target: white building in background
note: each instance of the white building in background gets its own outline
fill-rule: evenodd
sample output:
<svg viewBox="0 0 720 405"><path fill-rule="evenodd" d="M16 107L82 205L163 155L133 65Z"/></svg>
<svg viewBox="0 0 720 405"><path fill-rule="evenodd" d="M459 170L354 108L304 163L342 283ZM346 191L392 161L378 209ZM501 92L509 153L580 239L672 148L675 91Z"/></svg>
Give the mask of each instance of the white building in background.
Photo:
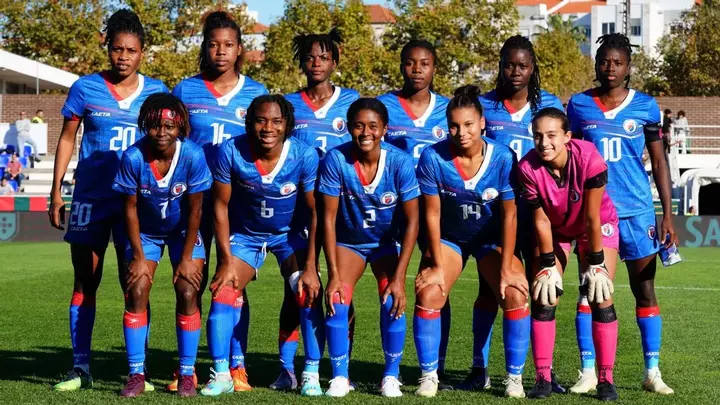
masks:
<svg viewBox="0 0 720 405"><path fill-rule="evenodd" d="M552 15L560 15L565 20L572 19L575 26L579 27L585 32L586 40L581 49L584 54L594 56L598 47L596 40L604 34L622 31L626 0L516 0L515 4L520 14L519 30L521 34L529 37L542 32L547 28L547 20ZM656 47L660 39L681 16L682 12L691 8L696 4L700 4L703 0L631 0L628 19L629 27L629 37L632 44L639 46L647 53L656 54Z"/></svg>
<svg viewBox="0 0 720 405"><path fill-rule="evenodd" d="M45 90L67 90L79 77L78 75L0 49L0 94L35 94Z"/></svg>

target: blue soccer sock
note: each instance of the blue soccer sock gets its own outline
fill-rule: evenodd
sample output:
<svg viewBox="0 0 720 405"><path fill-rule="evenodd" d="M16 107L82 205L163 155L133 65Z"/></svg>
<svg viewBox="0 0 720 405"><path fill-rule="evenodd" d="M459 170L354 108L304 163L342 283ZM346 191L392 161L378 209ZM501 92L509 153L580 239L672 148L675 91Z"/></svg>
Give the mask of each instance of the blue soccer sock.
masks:
<svg viewBox="0 0 720 405"><path fill-rule="evenodd" d="M95 296L87 295L77 292L73 292L69 312L70 333L73 352L73 368L82 368L85 372L89 372L89 365L91 349L91 343L96 311Z"/></svg>
<svg viewBox="0 0 720 405"><path fill-rule="evenodd" d="M523 373L526 356L529 348L531 321L529 308L526 306L521 308L509 310L505 310L503 316L503 339L505 347L506 369L506 373L514 375L520 375Z"/></svg>
<svg viewBox="0 0 720 405"><path fill-rule="evenodd" d="M322 300L318 297L315 302L309 303L300 306L300 325L303 338L303 344L305 355L305 361L304 372L311 373L319 373L319 364L323 354L326 336L325 335L325 320L323 314ZM347 347L347 309L345 315L345 334L342 339L346 342L345 345ZM299 296L297 304L301 304ZM339 305L335 304L336 312ZM347 360L344 368L347 370ZM328 325L328 334L330 329ZM347 348L345 350L347 356Z"/></svg>
<svg viewBox="0 0 720 405"><path fill-rule="evenodd" d="M445 363L449 342L452 314L449 296L445 305L441 310L441 329L438 364L438 369L440 373L444 373L445 369Z"/></svg>
<svg viewBox="0 0 720 405"><path fill-rule="evenodd" d="M123 329L124 333L126 350L129 366L129 374L144 374L145 353L145 349L148 325L147 312L139 313L132 313L125 311L123 319Z"/></svg>
<svg viewBox="0 0 720 405"><path fill-rule="evenodd" d="M341 376L349 379L348 366L348 354L349 350L348 329L348 318L349 306L338 302L333 302L335 314L326 318L326 327L328 351L331 365L333 378ZM305 334L303 327L303 335Z"/></svg>
<svg viewBox="0 0 720 405"><path fill-rule="evenodd" d="M422 373L425 374L436 371L438 367L439 351L441 328L441 315L440 310L427 309L416 305L414 313L413 324L414 339L419 363Z"/></svg>
<svg viewBox="0 0 720 405"><path fill-rule="evenodd" d="M213 361L213 366L216 372L221 373L229 372L230 342L233 334L234 324L234 307L240 295L239 292L228 286L222 286L216 296L212 298L210 311L207 322L207 336L209 353ZM240 352L237 356L245 357Z"/></svg>
<svg viewBox="0 0 720 405"><path fill-rule="evenodd" d="M662 319L659 307L640 307L636 308L636 315L637 321L640 331L643 350L645 368L648 370L659 367L659 358L661 346L662 330Z"/></svg>
<svg viewBox="0 0 720 405"><path fill-rule="evenodd" d="M581 366L584 369L595 369L595 351L592 333L592 318L591 309L588 303L586 296L581 295L578 300L575 322L578 347L580 352Z"/></svg>
<svg viewBox="0 0 720 405"><path fill-rule="evenodd" d="M181 375L193 375L197 354L201 331L201 321L200 312L198 311L191 315L176 314L176 330L178 345L178 351Z"/></svg>
<svg viewBox="0 0 720 405"><path fill-rule="evenodd" d="M389 295L384 305L381 301L380 315L381 320L381 334L384 338L382 343L385 360L384 376L392 376L397 378L399 375L399 369L403 354L406 330L406 318L404 314L399 318L395 319L389 314L393 304L393 297Z"/></svg>
<svg viewBox="0 0 720 405"><path fill-rule="evenodd" d="M472 325L473 335L473 359L472 368L487 368L489 361L489 353L494 322L497 316L498 306L493 296L492 298L492 304L485 299L478 298L475 302L473 310L473 321Z"/></svg>
<svg viewBox="0 0 720 405"><path fill-rule="evenodd" d="M230 343L230 368L244 368L244 358L247 348L247 344L249 329L249 303L245 299L246 295L241 295L236 301L233 307L233 331ZM245 293L244 289L241 294Z"/></svg>

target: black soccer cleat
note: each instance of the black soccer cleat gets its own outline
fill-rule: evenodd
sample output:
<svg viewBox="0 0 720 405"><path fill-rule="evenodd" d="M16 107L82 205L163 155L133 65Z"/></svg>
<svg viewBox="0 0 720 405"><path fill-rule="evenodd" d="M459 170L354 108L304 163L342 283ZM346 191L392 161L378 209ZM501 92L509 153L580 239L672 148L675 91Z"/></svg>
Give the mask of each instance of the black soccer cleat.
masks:
<svg viewBox="0 0 720 405"><path fill-rule="evenodd" d="M557 380L555 372L551 372L551 379L552 391L555 393L563 394L567 392L567 391Z"/></svg>
<svg viewBox="0 0 720 405"><path fill-rule="evenodd" d="M550 397L552 393L552 385L550 382L543 379L538 379L534 386L528 394L528 398L535 399L544 399Z"/></svg>
<svg viewBox="0 0 720 405"><path fill-rule="evenodd" d="M484 390L490 388L490 380L489 375L486 368L480 367L473 367L470 372L463 381L455 387L456 390L467 391L477 391Z"/></svg>
<svg viewBox="0 0 720 405"><path fill-rule="evenodd" d="M609 382L605 381L601 382L597 385L597 399L604 401L614 401L618 400L618 396L615 385Z"/></svg>

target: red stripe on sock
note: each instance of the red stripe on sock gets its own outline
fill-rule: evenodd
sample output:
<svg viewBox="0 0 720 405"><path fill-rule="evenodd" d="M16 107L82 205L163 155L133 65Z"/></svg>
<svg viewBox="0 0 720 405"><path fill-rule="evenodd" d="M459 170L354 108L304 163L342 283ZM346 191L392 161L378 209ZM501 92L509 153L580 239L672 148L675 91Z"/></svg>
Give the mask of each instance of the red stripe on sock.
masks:
<svg viewBox="0 0 720 405"><path fill-rule="evenodd" d="M344 305L350 305L352 299L354 287L348 284L343 283L342 285L345 297L344 298ZM333 296L332 299L332 304L341 303L340 294L336 292Z"/></svg>
<svg viewBox="0 0 720 405"><path fill-rule="evenodd" d="M191 315L177 314L176 319L176 325L180 327L184 331L196 331L201 329L201 319L200 312L198 311Z"/></svg>
<svg viewBox="0 0 720 405"><path fill-rule="evenodd" d="M212 301L231 306L235 307L239 300L240 301L239 306L242 306L242 298L241 291L235 289L229 286L222 286L219 292L212 299Z"/></svg>
<svg viewBox="0 0 720 405"><path fill-rule="evenodd" d="M94 307L96 304L96 296L85 295L82 293L77 292L73 292L71 300L71 306L77 306Z"/></svg>
<svg viewBox="0 0 720 405"><path fill-rule="evenodd" d="M378 295L382 297L389 283L389 282L386 276L377 280L378 291Z"/></svg>
<svg viewBox="0 0 720 405"><path fill-rule="evenodd" d="M586 314L591 314L591 310L590 306L578 303L577 306L577 312L583 313Z"/></svg>
<svg viewBox="0 0 720 405"><path fill-rule="evenodd" d="M139 328L147 326L148 322L147 311L140 313L132 313L125 311L123 319L123 323L124 327L133 328Z"/></svg>
<svg viewBox="0 0 720 405"><path fill-rule="evenodd" d="M279 332L279 337L278 339L280 343L289 342L297 342L299 338L299 331L296 329L290 332L281 330Z"/></svg>
<svg viewBox="0 0 720 405"><path fill-rule="evenodd" d="M524 306L526 307L515 309L509 310L505 310L503 315L504 319L513 320L519 320L529 316L530 315L530 311L528 306Z"/></svg>
<svg viewBox="0 0 720 405"><path fill-rule="evenodd" d="M637 307L636 310L636 316L639 318L646 318L658 316L660 315L660 309L657 305L653 307Z"/></svg>
<svg viewBox="0 0 720 405"><path fill-rule="evenodd" d="M432 320L440 318L441 314L441 310L430 309L417 306L415 306L415 315L421 318L429 320Z"/></svg>

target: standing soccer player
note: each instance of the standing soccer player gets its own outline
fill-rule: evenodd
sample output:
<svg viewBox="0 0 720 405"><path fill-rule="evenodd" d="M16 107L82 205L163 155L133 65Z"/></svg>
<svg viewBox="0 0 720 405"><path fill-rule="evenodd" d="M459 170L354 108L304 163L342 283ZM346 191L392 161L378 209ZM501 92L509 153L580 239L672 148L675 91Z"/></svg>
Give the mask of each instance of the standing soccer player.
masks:
<svg viewBox="0 0 720 405"><path fill-rule="evenodd" d="M457 90L447 109L447 116L450 138L424 149L417 168L418 179L424 202L428 243L416 282L416 305L413 323L415 342L422 375L416 395L434 397L439 389L437 372L440 340L440 312L452 287L460 275L470 255L476 257L478 271L491 288L504 312L503 330L507 372L505 396L524 397L522 376L530 335L530 320L527 302L528 286L522 265L514 255L516 234L515 171L516 166L515 155L511 149L492 140L482 138L481 133L485 126L478 87L465 85Z"/></svg>
<svg viewBox="0 0 720 405"><path fill-rule="evenodd" d="M672 222L670 177L662 143L660 110L654 98L627 87L630 79L631 46L628 37L615 33L601 36L595 62L596 77L601 86L575 95L569 101L567 111L573 135L594 143L607 162L609 179L607 191L617 208L620 235L619 254L626 264L631 288L636 301L636 314L642 342L645 367L643 386L644 390L671 395L674 391L663 382L658 366L662 331L662 321L654 289L657 253L662 242L667 246L678 242ZM576 322L578 344L581 356L582 370L578 383L569 390L575 393L584 393L594 389L598 381L594 371L595 355L586 297L580 293ZM663 207L663 220L657 225L649 181L641 158L646 147L649 153L653 175Z"/></svg>
<svg viewBox="0 0 720 405"><path fill-rule="evenodd" d="M485 136L508 146L515 151L519 160L534 147L530 125L532 119L539 110L548 107L563 109L560 99L554 95L542 90L540 86L541 76L533 46L529 39L520 35L516 35L507 39L500 51L499 69L495 89L481 97L486 121L486 131ZM473 310L473 362L470 374L456 388L462 390L471 390L486 389L490 387L490 379L487 371L492 331L498 308L496 301L489 286L481 280L479 291ZM517 249L525 264L526 271L529 275L533 258L533 234L531 213L523 201L518 200L518 236ZM555 383L554 388L561 392L565 389Z"/></svg>
<svg viewBox="0 0 720 405"><path fill-rule="evenodd" d="M210 188L212 180L202 149L186 138L190 131L187 109L179 99L163 92L149 96L141 108L138 120L138 130L146 136L124 152L113 189L125 196L124 211L128 234L128 244L125 251L126 271L124 275L128 291L123 326L130 372L127 383L121 393L122 397L135 397L145 392L145 344L148 324L147 305L154 275L166 245L174 273L173 279L176 295L176 326L180 364L180 382L177 394L183 397L196 396L196 383L193 373L200 336L201 321L198 302L203 277L202 270L205 254L199 232L204 191Z"/></svg>
<svg viewBox="0 0 720 405"><path fill-rule="evenodd" d="M530 398L548 398L552 392L552 363L556 332L555 315L559 297L563 293L562 278L574 240L581 273L581 289L588 297L592 314L592 338L598 349L600 381L597 387L598 399L609 401L618 399L613 379L613 371L617 346L618 324L612 300L614 274L616 267L618 243L618 220L614 205L605 190L608 179L607 165L591 143L572 139L569 122L562 110L552 107L541 110L532 121L535 147L520 161L518 175L523 190L523 197L532 209L539 259L533 264L532 301L532 339L533 357L536 369L536 384L529 394Z"/></svg>
<svg viewBox="0 0 720 405"><path fill-rule="evenodd" d="M255 98L248 108L247 119L247 135L232 139L221 146L216 161L214 175L215 233L218 250L217 271L210 286L213 296L207 325L209 350L215 367L210 382L201 391L202 395L213 396L234 391L229 366L229 351L234 322L234 306L242 304L240 291L253 279L270 251L275 255L285 280L301 269L307 274L299 280L300 287L297 299L303 299L301 317L306 355L306 371L317 374L322 351L316 336L323 328L322 308L315 262L316 255L307 253L314 252L316 222L314 190L318 166L317 154L312 148L289 136L294 122L292 105L280 95L264 95ZM311 210L307 240L290 231L292 214L301 198ZM322 395L318 379L316 395Z"/></svg>
<svg viewBox="0 0 720 405"><path fill-rule="evenodd" d="M140 75L137 71L142 59L144 46L144 30L137 15L125 9L116 12L107 21L105 43L110 63L110 70L82 77L73 84L61 112L65 119L56 153L49 216L51 225L62 230L65 220L65 204L62 198L62 181L73 153L77 131L82 121L85 128L80 149L79 161L75 174L76 183L67 232L64 239L69 243L74 271L74 284L69 313L71 338L73 353L73 367L64 380L53 387L57 391L68 391L92 387L90 368L91 341L95 317L96 293L102 277L105 252L112 232L119 272L123 271L124 252L127 238L122 214L123 202L119 195L111 189L118 169L122 152L144 135L137 132L138 113L142 104L150 94L168 91L163 82Z"/></svg>
<svg viewBox="0 0 720 405"><path fill-rule="evenodd" d="M173 94L182 100L189 109L191 130L189 138L203 148L209 166L213 167L219 146L224 142L246 132L245 119L248 106L254 98L267 93L265 86L241 74L242 52L241 31L237 23L227 11L214 11L204 17L203 37L198 58L201 73L180 82L173 90ZM241 365L244 361L241 354L246 353L250 314L248 296L243 292L243 305L235 307L233 334L231 342L231 371L233 378L235 391L244 391L250 389L247 379L247 374ZM213 205L210 192L206 192L201 230L206 256L200 293L200 301L208 279L210 250L212 245L213 231ZM177 371L168 387L169 391L177 391L178 381Z"/></svg>
<svg viewBox="0 0 720 405"><path fill-rule="evenodd" d="M417 237L419 225L418 203L419 191L412 158L397 148L381 141L387 131L388 111L380 101L370 98L362 98L352 104L347 115L352 141L327 152L320 178L319 191L323 196L324 247L329 278L325 295L329 314L326 318L328 347L333 376L326 396L343 397L350 392L348 368L348 312L354 288L369 262L377 280L381 306L380 325L385 363L381 392L384 397L400 397L399 368L403 352L406 328L405 307L405 279L407 268Z"/></svg>

